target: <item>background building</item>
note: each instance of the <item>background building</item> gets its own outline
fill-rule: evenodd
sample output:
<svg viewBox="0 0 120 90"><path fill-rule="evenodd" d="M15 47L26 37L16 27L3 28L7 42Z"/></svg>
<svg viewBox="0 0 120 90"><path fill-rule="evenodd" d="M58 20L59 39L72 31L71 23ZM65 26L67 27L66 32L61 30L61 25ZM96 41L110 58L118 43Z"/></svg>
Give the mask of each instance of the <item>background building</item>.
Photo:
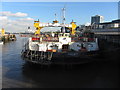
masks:
<svg viewBox="0 0 120 90"><path fill-rule="evenodd" d="M120 19L116 19L118 20L114 20L110 22L106 22L102 23L94 24L94 28L92 29L107 29L105 30L110 29L116 29L120 28Z"/></svg>
<svg viewBox="0 0 120 90"><path fill-rule="evenodd" d="M91 19L91 24L96 23L94 24L102 23L104 19L104 17L99 15L95 15L97 16L92 16Z"/></svg>

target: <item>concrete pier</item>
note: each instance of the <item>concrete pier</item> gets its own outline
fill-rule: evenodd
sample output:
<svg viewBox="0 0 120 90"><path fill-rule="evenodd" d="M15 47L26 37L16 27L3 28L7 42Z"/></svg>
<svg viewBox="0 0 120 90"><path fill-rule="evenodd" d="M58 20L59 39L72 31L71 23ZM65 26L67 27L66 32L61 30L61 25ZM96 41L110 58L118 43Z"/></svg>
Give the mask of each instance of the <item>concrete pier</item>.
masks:
<svg viewBox="0 0 120 90"><path fill-rule="evenodd" d="M92 30L92 32L94 32L96 37L100 39L105 40L108 42L115 43L115 44L119 44L120 46L120 28L115 28L117 29L100 29Z"/></svg>

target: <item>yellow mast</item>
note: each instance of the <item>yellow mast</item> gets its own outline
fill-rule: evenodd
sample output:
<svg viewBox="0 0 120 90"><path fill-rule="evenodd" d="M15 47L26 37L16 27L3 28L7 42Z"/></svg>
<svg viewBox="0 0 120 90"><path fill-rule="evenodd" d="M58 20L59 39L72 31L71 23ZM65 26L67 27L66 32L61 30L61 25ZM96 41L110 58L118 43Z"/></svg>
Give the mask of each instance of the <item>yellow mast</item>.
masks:
<svg viewBox="0 0 120 90"><path fill-rule="evenodd" d="M34 27L36 28L35 35L40 35L40 30L44 27L40 27L40 24L39 19L38 21L34 21Z"/></svg>
<svg viewBox="0 0 120 90"><path fill-rule="evenodd" d="M5 32L4 28L2 28L1 33L3 37L5 33Z"/></svg>
<svg viewBox="0 0 120 90"><path fill-rule="evenodd" d="M75 23L76 22L71 21L73 22L71 22L72 26L71 34L74 35L75 35L76 30L75 32L75 30L77 26Z"/></svg>

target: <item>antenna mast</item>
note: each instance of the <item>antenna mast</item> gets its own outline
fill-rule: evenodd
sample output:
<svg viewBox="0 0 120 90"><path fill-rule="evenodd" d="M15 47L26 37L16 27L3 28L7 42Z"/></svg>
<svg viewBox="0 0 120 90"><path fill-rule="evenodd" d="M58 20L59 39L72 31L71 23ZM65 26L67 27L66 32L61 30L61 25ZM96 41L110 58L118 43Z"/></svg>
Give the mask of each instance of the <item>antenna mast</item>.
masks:
<svg viewBox="0 0 120 90"><path fill-rule="evenodd" d="M62 13L63 17L62 15L63 21L62 19L63 29L63 34L65 31L65 5L63 9L62 7Z"/></svg>
<svg viewBox="0 0 120 90"><path fill-rule="evenodd" d="M65 8L66 7L62 8L62 12L63 16L62 15L63 19L62 22L65 26Z"/></svg>
<svg viewBox="0 0 120 90"><path fill-rule="evenodd" d="M55 12L55 20L57 20L57 17Z"/></svg>

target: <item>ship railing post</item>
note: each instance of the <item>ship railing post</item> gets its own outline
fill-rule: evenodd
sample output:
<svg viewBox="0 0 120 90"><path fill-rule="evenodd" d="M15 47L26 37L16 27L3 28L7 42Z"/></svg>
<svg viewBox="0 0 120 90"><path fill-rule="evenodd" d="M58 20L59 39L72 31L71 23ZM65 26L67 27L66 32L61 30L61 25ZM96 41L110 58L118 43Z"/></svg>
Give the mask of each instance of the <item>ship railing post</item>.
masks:
<svg viewBox="0 0 120 90"><path fill-rule="evenodd" d="M98 43L98 38L95 38L96 43Z"/></svg>
<svg viewBox="0 0 120 90"><path fill-rule="evenodd" d="M32 51L30 51L31 55L30 53L30 58L32 62Z"/></svg>
<svg viewBox="0 0 120 90"><path fill-rule="evenodd" d="M46 59L46 52L44 52L44 59Z"/></svg>
<svg viewBox="0 0 120 90"><path fill-rule="evenodd" d="M41 61L43 58L43 51L41 51L40 58Z"/></svg>
<svg viewBox="0 0 120 90"><path fill-rule="evenodd" d="M26 56L29 57L29 54L30 50L28 50Z"/></svg>
<svg viewBox="0 0 120 90"><path fill-rule="evenodd" d="M36 61L36 49L34 52L34 61Z"/></svg>
<svg viewBox="0 0 120 90"><path fill-rule="evenodd" d="M48 58L46 59L51 60L52 59L53 53L54 52L48 52Z"/></svg>

